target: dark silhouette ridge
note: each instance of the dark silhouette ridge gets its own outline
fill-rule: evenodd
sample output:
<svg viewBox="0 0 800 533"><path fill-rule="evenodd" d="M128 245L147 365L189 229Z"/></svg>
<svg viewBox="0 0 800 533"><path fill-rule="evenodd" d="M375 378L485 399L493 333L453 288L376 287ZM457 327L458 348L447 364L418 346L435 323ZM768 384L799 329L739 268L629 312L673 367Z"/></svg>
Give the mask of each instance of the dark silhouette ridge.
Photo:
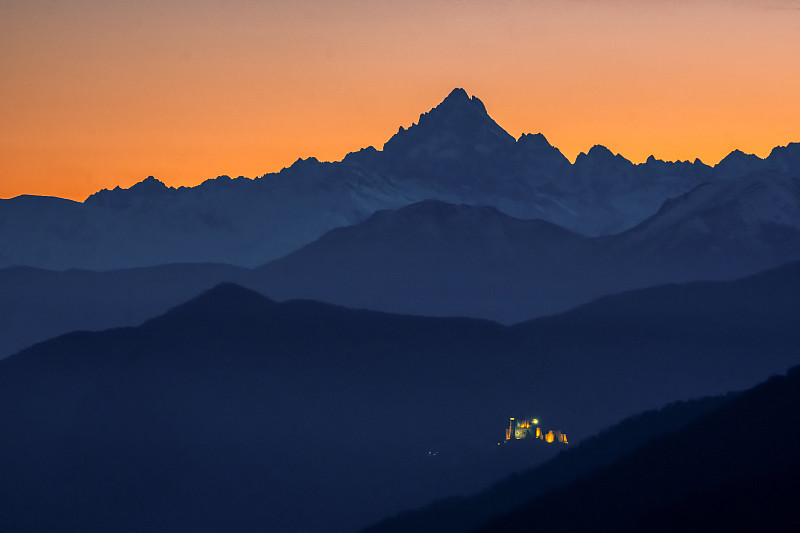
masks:
<svg viewBox="0 0 800 533"><path fill-rule="evenodd" d="M104 272L74 270L56 272L27 267L14 267L0 270L0 359L35 343L75 330L100 330L115 327L138 325L145 320L163 313L172 307L223 281L246 283L252 275L250 271L228 265L204 264L178 264Z"/></svg>
<svg viewBox="0 0 800 533"><path fill-rule="evenodd" d="M103 205L116 208L122 208L134 206L141 206L142 202L146 204L163 197L176 194L178 190L172 187L167 187L164 183L152 176L149 176L142 181L135 184L126 190L118 186L111 190L104 189L96 194L102 195L103 199Z"/></svg>
<svg viewBox="0 0 800 533"><path fill-rule="evenodd" d="M479 206L457 206L431 201L389 212L379 212L358 225L334 230L301 250L260 268L260 290L279 299L301 297L393 312L442 315L468 315L510 323L562 311L603 295L665 283L695 280L729 280L800 259L800 226L793 227L790 219L800 215L800 207L791 199L800 194L800 181L776 179L769 187L755 180L704 185L662 205L656 214L632 229L616 236L588 239L542 221L521 220ZM773 213L771 203L780 210Z"/></svg>
<svg viewBox="0 0 800 533"><path fill-rule="evenodd" d="M474 95L471 99L463 89L455 89L437 106L430 111L421 115L417 124L407 129L402 129L384 145L383 152L396 156L401 152L411 150L423 143L428 143L430 138L442 135L451 135L454 139L487 143L494 141L508 147L512 147L516 140L504 130L489 116L483 103Z"/></svg>
<svg viewBox="0 0 800 533"><path fill-rule="evenodd" d="M796 447L800 431L800 369L795 367L785 376L777 376L735 398L718 410L702 417L680 430L652 441L614 464L564 488L532 501L479 531L505 531L535 522L536 527L573 531L674 531L685 527L742 530L761 530L765 525L780 531L793 531L799 523L795 507L800 490L796 475L800 468Z"/></svg>
<svg viewBox="0 0 800 533"><path fill-rule="evenodd" d="M609 339L627 337L632 330L646 337L656 329L671 330L671 338L665 336L661 342L688 342L690 335L678 322L693 323L701 316L715 317L714 322L729 333L710 333L705 326L698 327L693 335L710 335L736 342L740 332L753 327L752 317L764 313L765 325L790 310L800 295L795 289L779 295L780 291L761 305L736 309L736 302L752 301L754 295L768 293L797 275L796 267L788 266L764 274L744 291L734 290L727 283L693 284L655 288L624 295L607 297L570 312L563 328L556 325L561 319L557 317L547 318L517 327L542 327L538 331L574 328L576 323L591 324L597 334L605 333ZM636 417L584 442L531 472L516 476L472 497L446 500L415 511L409 511L369 528L369 532L426 531L449 532L471 531L501 513L510 512L512 508L609 464L656 436L668 433L727 401L730 397L712 399L699 404L679 404L669 409ZM676 531L682 528L696 529L704 524L712 529L739 530L743 528L725 528L741 519L741 524L750 524L765 511L782 512L763 517L763 523L778 526L777 530L793 530L786 514L799 493L790 468L788 473L779 471L752 479L748 478L701 493L661 511L654 511L641 520L635 531ZM550 524L538 520L538 510L519 511L517 522L497 526L497 530L507 527L523 528L534 522L537 528L565 527L554 514ZM781 445L791 447L792 437L785 433L798 430L787 420L790 426L760 437L764 444L761 454L769 453L773 437L784 440ZM750 423L755 414L742 412L739 428L743 434L763 431ZM731 502L747 498L756 500L756 504L737 507L742 513L730 511L729 518L720 515ZM714 431L698 421L702 429L694 431L697 448L707 447L706 439ZM767 480L776 484L764 489L763 497L753 498L752 488ZM587 518L575 531L603 529ZM768 325L756 338L765 339L776 334ZM605 353L597 336L589 334L590 342ZM685 310L680 318L665 311L671 308ZM740 437L727 433L733 448ZM755 353L761 353L761 347L757 341L750 349ZM706 476L704 471L696 477L700 486ZM587 330L575 330L577 335L587 335ZM724 440L717 449L724 449ZM583 509L576 504L572 509Z"/></svg>
<svg viewBox="0 0 800 533"><path fill-rule="evenodd" d="M800 259L800 227L793 229L791 221L798 209L791 198L800 194L800 181L775 177L767 186L757 179L732 181L701 186L681 197L664 203L658 213L633 229L615 236L589 239L542 220L519 220L489 206L454 205L434 200L376 213L358 225L333 230L305 248L253 271L232 266L189 264L105 272L58 272L10 269L0 270L0 321L7 329L0 337L0 355L7 355L33 343L75 329L93 330L137 324L220 282L232 280L278 300L302 298L389 312L443 316L472 316L509 324L563 311L601 296L665 283L698 280L730 280ZM220 182L221 194L234 179ZM209 213L203 224L212 224L215 218Z"/></svg>
<svg viewBox="0 0 800 533"><path fill-rule="evenodd" d="M676 402L658 410L649 411L629 418L565 451L539 467L516 474L472 496L442 500L417 510L407 511L365 529L363 533L402 533L410 531L417 533L448 533L467 532L484 525L497 516L507 513L533 499L609 465L653 439L677 430L694 420L718 408L731 399L732 394L699 400Z"/></svg>
<svg viewBox="0 0 800 533"><path fill-rule="evenodd" d="M716 165L715 169L722 171L728 178L737 178L746 175L755 171L764 163L764 160L752 154L746 154L740 150L736 149L729 154Z"/></svg>
<svg viewBox="0 0 800 533"><path fill-rule="evenodd" d="M523 133L517 141L518 142L533 148L545 150L548 150L553 147L542 133L530 134Z"/></svg>
<svg viewBox="0 0 800 533"><path fill-rule="evenodd" d="M800 143L790 143L786 146L780 146L773 148L766 160L770 162L771 167L777 170L785 172L791 169L797 169L800 164Z"/></svg>
<svg viewBox="0 0 800 533"><path fill-rule="evenodd" d="M555 448L496 448L509 414L528 409L560 426L574 443L627 416L678 399L740 389L796 362L800 335L797 313L798 264L738 282L667 287L618 296L559 316L508 327L481 320L403 316L353 310L308 301L276 302L235 285L223 284L139 326L94 333L74 332L29 348L0 362L0 468L5 473L0 495L6 503L0 530L54 529L140 530L155 526L205 531L291 528L302 509L316 509L302 524L310 531L347 531L447 495L471 493L514 472L540 463L555 453Z"/></svg>

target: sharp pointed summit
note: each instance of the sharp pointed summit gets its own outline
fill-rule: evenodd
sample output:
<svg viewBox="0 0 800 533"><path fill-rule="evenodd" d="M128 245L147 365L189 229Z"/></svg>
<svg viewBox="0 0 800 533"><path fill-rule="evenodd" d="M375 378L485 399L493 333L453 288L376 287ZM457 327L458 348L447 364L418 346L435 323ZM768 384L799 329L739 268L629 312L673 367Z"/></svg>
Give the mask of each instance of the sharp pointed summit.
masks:
<svg viewBox="0 0 800 533"><path fill-rule="evenodd" d="M465 152L477 152L484 155L499 149L507 150L515 144L515 139L494 121L489 115L482 101L475 96L469 97L465 90L457 87L441 103L428 112L421 115L418 122L407 129L401 128L384 146L384 151L394 155L405 155L415 158L421 155L450 159L465 155Z"/></svg>
<svg viewBox="0 0 800 533"><path fill-rule="evenodd" d="M429 116L435 112L444 113L457 112L471 112L488 116L485 106L481 100L475 96L469 97L465 90L461 88L456 88L430 113L422 116Z"/></svg>
<svg viewBox="0 0 800 533"><path fill-rule="evenodd" d="M696 162L667 162L652 158L638 165L598 144L579 156L573 165L542 133L520 135L517 140L494 121L483 102L462 88L450 89L446 96L409 126L403 127L379 149L370 147L352 152L339 161L322 161L305 155L280 171L252 179L220 177L193 187L169 187L152 176L126 189L100 190L81 203L34 197L0 200L0 266L25 265L56 269L76 268L105 270L190 262L209 262L254 267L296 251L332 229L362 222L375 212L432 199L456 204L490 205L511 216L524 219L540 218L587 236L609 235L632 228L657 212L666 199L679 197L701 184L769 173L795 178L800 160L800 143L776 148L766 160L735 151L715 167ZM781 181L780 188L792 189Z"/></svg>

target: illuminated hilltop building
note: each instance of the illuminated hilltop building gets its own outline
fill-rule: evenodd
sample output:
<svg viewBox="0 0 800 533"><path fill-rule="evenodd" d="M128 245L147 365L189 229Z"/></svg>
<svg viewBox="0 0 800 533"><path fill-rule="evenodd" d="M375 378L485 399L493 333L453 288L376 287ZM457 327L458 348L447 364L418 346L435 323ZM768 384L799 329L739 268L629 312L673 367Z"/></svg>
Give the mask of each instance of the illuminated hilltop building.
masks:
<svg viewBox="0 0 800 533"><path fill-rule="evenodd" d="M505 441L526 439L530 438L542 440L548 443L553 443L568 444L566 434L558 430L550 430L545 434L539 425L539 420L535 418L516 419L512 417L506 430Z"/></svg>

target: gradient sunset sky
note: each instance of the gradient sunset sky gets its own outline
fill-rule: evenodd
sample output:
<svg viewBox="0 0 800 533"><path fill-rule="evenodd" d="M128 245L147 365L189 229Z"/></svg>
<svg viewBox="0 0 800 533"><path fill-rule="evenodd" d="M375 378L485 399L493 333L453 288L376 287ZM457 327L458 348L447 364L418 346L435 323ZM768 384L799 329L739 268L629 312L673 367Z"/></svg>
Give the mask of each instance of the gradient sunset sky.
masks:
<svg viewBox="0 0 800 533"><path fill-rule="evenodd" d="M369 1L141 0L0 0L0 199L23 194L51 195L80 200L101 188L128 187L151 174L171 186L193 185L222 174L253 177L282 169L300 157L339 161L346 153L371 145L380 149L400 125L407 127L457 86L482 99L492 117L512 135L541 132L570 159L599 143L637 163L651 155L668 160L699 158L712 165L736 148L765 157L772 147L800 139L800 0L648 0Z"/></svg>

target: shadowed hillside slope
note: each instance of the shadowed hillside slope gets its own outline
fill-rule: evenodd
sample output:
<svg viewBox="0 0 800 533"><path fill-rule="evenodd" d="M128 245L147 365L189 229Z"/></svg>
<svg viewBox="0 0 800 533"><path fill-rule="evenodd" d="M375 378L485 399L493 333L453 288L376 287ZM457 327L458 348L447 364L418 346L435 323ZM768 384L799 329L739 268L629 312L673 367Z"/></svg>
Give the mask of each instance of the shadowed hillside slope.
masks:
<svg viewBox="0 0 800 533"><path fill-rule="evenodd" d="M524 457L496 444L510 415L535 414L576 442L631 414L676 400L739 389L797 362L800 329L796 312L800 279L795 265L736 282L665 287L604 299L559 316L509 327L478 320L421 318L352 310L305 301L277 303L236 285L222 285L138 327L91 333L72 333L35 346L0 362L0 467L4 471L2 530L17 531L53 527L131 531L165 527L189 530L270 528L291 531L303 509L316 508L296 529L347 531L444 496L473 492L513 472L541 463L557 449L536 446Z"/></svg>
<svg viewBox="0 0 800 533"><path fill-rule="evenodd" d="M509 512L521 505L558 487L563 486L600 468L605 467L654 438L667 434L716 409L731 399L733 395L728 395L671 404L661 409L650 411L631 417L570 449L563 451L555 458L536 468L513 475L491 487L471 496L442 500L417 510L407 511L365 529L363 533L445 533L468 532L486 524L493 518Z"/></svg>
<svg viewBox="0 0 800 533"><path fill-rule="evenodd" d="M800 368L794 368L785 376L775 377L735 398L721 408L675 432L648 443L609 467L524 505L480 530L488 532L531 527L569 531L672 531L688 529L795 531L800 524L796 511L796 503L800 488L796 477L800 469L797 443L800 436Z"/></svg>
<svg viewBox="0 0 800 533"><path fill-rule="evenodd" d="M12 267L0 270L0 359L35 343L75 330L100 330L114 327L133 326L162 313L173 307L222 282L245 282L251 275L249 270L228 265L206 264L176 264L151 267L103 272L72 270L62 272L45 270L29 267Z"/></svg>

